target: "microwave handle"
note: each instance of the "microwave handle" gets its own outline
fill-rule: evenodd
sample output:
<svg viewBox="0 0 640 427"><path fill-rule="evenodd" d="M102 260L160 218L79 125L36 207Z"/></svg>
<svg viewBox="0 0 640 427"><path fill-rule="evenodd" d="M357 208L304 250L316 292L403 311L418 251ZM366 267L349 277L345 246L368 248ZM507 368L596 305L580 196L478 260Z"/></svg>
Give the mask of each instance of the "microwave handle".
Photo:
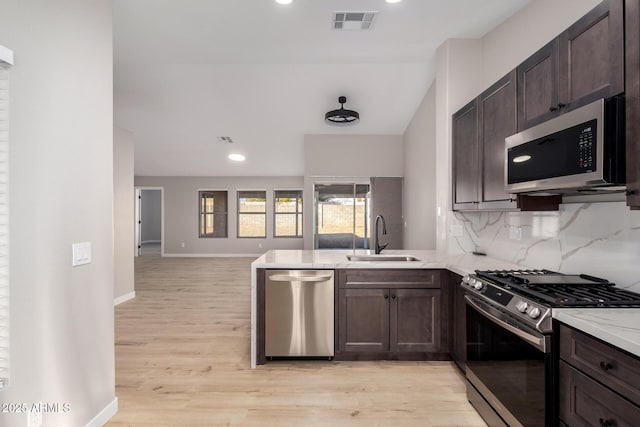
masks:
<svg viewBox="0 0 640 427"><path fill-rule="evenodd" d="M486 311L476 303L467 295L464 296L465 300L467 304L471 306L480 314L489 320L493 322L534 346L545 353L548 353L546 337L537 337L511 325L494 316Z"/></svg>

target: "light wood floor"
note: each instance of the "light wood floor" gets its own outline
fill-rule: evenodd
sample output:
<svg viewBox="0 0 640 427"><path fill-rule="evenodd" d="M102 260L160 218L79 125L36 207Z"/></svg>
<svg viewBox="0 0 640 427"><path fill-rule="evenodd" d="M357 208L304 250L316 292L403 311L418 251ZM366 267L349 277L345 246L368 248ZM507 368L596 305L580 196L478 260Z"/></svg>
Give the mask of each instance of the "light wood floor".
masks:
<svg viewBox="0 0 640 427"><path fill-rule="evenodd" d="M136 298L116 307L116 393L119 400L119 410L109 426L361 426L486 426L466 400L462 378L450 362L335 362L321 361L273 362L254 370L250 369L250 258L164 258L150 256L136 258Z"/></svg>

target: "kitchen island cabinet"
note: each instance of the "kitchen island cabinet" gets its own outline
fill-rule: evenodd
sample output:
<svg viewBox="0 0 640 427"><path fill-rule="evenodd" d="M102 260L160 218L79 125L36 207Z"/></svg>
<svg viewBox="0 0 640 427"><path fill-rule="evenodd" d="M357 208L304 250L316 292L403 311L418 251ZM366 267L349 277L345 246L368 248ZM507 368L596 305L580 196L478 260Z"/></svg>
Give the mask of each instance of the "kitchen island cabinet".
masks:
<svg viewBox="0 0 640 427"><path fill-rule="evenodd" d="M385 359L416 360L448 360L448 318L449 308L447 304L449 291L440 284L442 271L436 270L343 269L335 271L338 282L336 299L337 321L337 337L336 360L362 360Z"/></svg>

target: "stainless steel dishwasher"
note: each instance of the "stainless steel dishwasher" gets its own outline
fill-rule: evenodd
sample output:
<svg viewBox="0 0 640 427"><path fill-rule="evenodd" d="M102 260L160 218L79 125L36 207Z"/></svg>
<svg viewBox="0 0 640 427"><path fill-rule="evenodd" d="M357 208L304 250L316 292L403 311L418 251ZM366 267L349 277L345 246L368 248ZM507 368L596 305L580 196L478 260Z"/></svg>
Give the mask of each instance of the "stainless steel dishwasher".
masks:
<svg viewBox="0 0 640 427"><path fill-rule="evenodd" d="M265 286L265 357L326 357L330 358L334 356L334 270L272 270L267 272Z"/></svg>

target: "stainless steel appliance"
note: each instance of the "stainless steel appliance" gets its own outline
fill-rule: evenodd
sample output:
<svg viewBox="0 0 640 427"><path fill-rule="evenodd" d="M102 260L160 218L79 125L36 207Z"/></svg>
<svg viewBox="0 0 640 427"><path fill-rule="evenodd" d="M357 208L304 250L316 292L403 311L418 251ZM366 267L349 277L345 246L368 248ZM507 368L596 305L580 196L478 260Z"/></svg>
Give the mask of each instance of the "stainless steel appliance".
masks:
<svg viewBox="0 0 640 427"><path fill-rule="evenodd" d="M461 284L466 290L467 340L467 366L466 370L468 399L490 426L557 426L555 357L553 339L552 310L559 307L640 307L640 294L616 288L613 284L605 280L585 275L568 275L545 270L513 270L509 271L476 271L475 275L466 276Z"/></svg>
<svg viewBox="0 0 640 427"><path fill-rule="evenodd" d="M566 193L570 190L581 190L624 185L626 180L625 173L625 141L624 98L620 96L607 99L602 99L506 138L505 155L505 190L511 193L522 193L549 192Z"/></svg>
<svg viewBox="0 0 640 427"><path fill-rule="evenodd" d="M272 270L267 272L265 286L265 357L334 357L334 270Z"/></svg>

